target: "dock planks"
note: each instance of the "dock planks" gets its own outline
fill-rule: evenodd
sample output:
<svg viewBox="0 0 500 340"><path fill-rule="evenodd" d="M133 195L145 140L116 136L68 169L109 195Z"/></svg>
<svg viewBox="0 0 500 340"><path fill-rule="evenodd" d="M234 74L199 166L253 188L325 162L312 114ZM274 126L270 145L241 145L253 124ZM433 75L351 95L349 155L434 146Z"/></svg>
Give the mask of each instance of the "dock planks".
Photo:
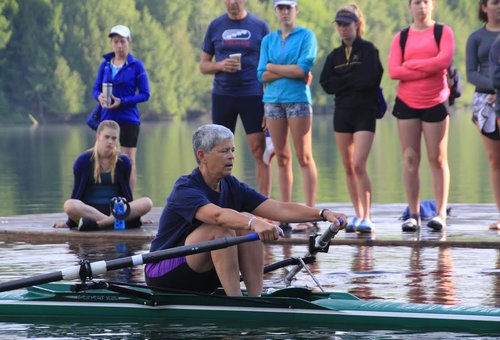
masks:
<svg viewBox="0 0 500 340"><path fill-rule="evenodd" d="M372 235L366 235L348 234L342 231L337 236L332 243L339 245L405 246L412 246L433 247L446 246L476 248L493 248L500 249L500 232L487 229L489 225L499 217L495 204L450 204L451 210L446 230L438 233L432 231L424 225L418 233L403 233L400 228L401 222L399 218L406 204L374 204L372 208L372 219L375 224L376 232ZM152 220L153 224L145 224L141 229L119 231L109 230L94 232L81 232L64 228L53 228L52 224L56 221L64 221L67 216L63 213L55 213L12 216L0 216L0 241L9 242L70 242L74 240L90 240L94 242L114 240L139 240L148 241L153 239L157 231L158 223L162 208L156 207L144 218ZM318 204L318 208L328 208L334 211L346 212L348 216L353 216L353 209L349 203L327 203ZM291 237L281 239L275 243L290 244L304 244L308 242L306 235L292 234ZM327 222L321 222L320 227L323 231L327 226Z"/></svg>

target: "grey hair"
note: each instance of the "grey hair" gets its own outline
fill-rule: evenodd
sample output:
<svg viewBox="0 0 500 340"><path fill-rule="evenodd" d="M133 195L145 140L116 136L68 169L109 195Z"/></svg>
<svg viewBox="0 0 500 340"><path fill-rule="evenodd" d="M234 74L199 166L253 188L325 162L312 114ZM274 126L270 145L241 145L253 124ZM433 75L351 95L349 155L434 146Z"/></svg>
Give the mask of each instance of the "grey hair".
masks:
<svg viewBox="0 0 500 340"><path fill-rule="evenodd" d="M200 161L197 156L197 151L201 150L205 152L209 152L220 142L227 139L233 140L234 136L233 132L229 129L223 126L215 124L207 124L200 127L193 133L192 140L193 151L197 162L200 165Z"/></svg>

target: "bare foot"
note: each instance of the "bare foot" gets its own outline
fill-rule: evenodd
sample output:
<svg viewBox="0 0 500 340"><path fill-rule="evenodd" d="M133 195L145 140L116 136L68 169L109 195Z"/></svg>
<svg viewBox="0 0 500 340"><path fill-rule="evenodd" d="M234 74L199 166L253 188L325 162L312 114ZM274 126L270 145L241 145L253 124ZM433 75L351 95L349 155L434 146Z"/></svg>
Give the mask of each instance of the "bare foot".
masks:
<svg viewBox="0 0 500 340"><path fill-rule="evenodd" d="M150 219L146 219L148 220L143 220L141 221L143 225L145 224L148 225L155 223Z"/></svg>
<svg viewBox="0 0 500 340"><path fill-rule="evenodd" d="M489 229L492 230L500 230L500 220L497 221L497 222L490 224Z"/></svg>
<svg viewBox="0 0 500 340"><path fill-rule="evenodd" d="M69 228L69 226L65 223L67 222L56 222L53 224L53 228Z"/></svg>

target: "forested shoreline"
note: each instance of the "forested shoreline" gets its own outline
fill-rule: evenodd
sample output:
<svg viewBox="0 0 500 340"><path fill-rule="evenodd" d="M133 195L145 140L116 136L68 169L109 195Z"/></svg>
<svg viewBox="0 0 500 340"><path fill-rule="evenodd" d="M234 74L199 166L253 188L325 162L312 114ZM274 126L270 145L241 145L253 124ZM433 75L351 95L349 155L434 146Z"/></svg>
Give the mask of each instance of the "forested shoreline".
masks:
<svg viewBox="0 0 500 340"><path fill-rule="evenodd" d="M80 1L50 0L1 0L0 6L0 122L25 122L29 113L42 122L68 122L83 119L95 104L91 94L96 72L103 54L111 50L107 34L112 25L123 24L131 27L133 43L130 52L143 61L148 72L152 95L149 101L140 105L141 114L147 119L184 119L209 112L212 76L202 76L198 69L200 48L208 22L224 12L223 0L84 0ZM335 9L353 1L324 0L299 0L299 24L315 31L319 46L318 57L313 70L314 78L312 85L314 104L327 113L334 100L324 93L317 82L326 56L340 42L332 24ZM367 24L366 39L372 41L378 47L383 65L387 69L387 56L393 35L409 24L408 2L404 0L356 0L365 15ZM437 0L436 19L452 27L455 33L456 47L455 65L460 69L464 83L464 96L459 100L458 105L468 104L473 90L465 81L465 45L468 35L480 26L477 16L477 0ZM268 22L272 30L278 28L271 0L248 0L247 9ZM390 80L385 71L383 79L384 92L389 102L393 101L397 83Z"/></svg>

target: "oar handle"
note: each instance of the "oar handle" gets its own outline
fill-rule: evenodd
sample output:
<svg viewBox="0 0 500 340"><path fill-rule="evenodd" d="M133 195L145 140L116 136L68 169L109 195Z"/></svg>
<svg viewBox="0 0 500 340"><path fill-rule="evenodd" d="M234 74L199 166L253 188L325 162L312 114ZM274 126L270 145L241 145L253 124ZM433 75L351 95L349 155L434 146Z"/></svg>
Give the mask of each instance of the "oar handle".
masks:
<svg viewBox="0 0 500 340"><path fill-rule="evenodd" d="M328 246L330 242L331 239L337 234L344 222L342 218L338 218L339 226L339 227L332 223L324 233L316 239L315 243L315 247L317 250L321 250Z"/></svg>

